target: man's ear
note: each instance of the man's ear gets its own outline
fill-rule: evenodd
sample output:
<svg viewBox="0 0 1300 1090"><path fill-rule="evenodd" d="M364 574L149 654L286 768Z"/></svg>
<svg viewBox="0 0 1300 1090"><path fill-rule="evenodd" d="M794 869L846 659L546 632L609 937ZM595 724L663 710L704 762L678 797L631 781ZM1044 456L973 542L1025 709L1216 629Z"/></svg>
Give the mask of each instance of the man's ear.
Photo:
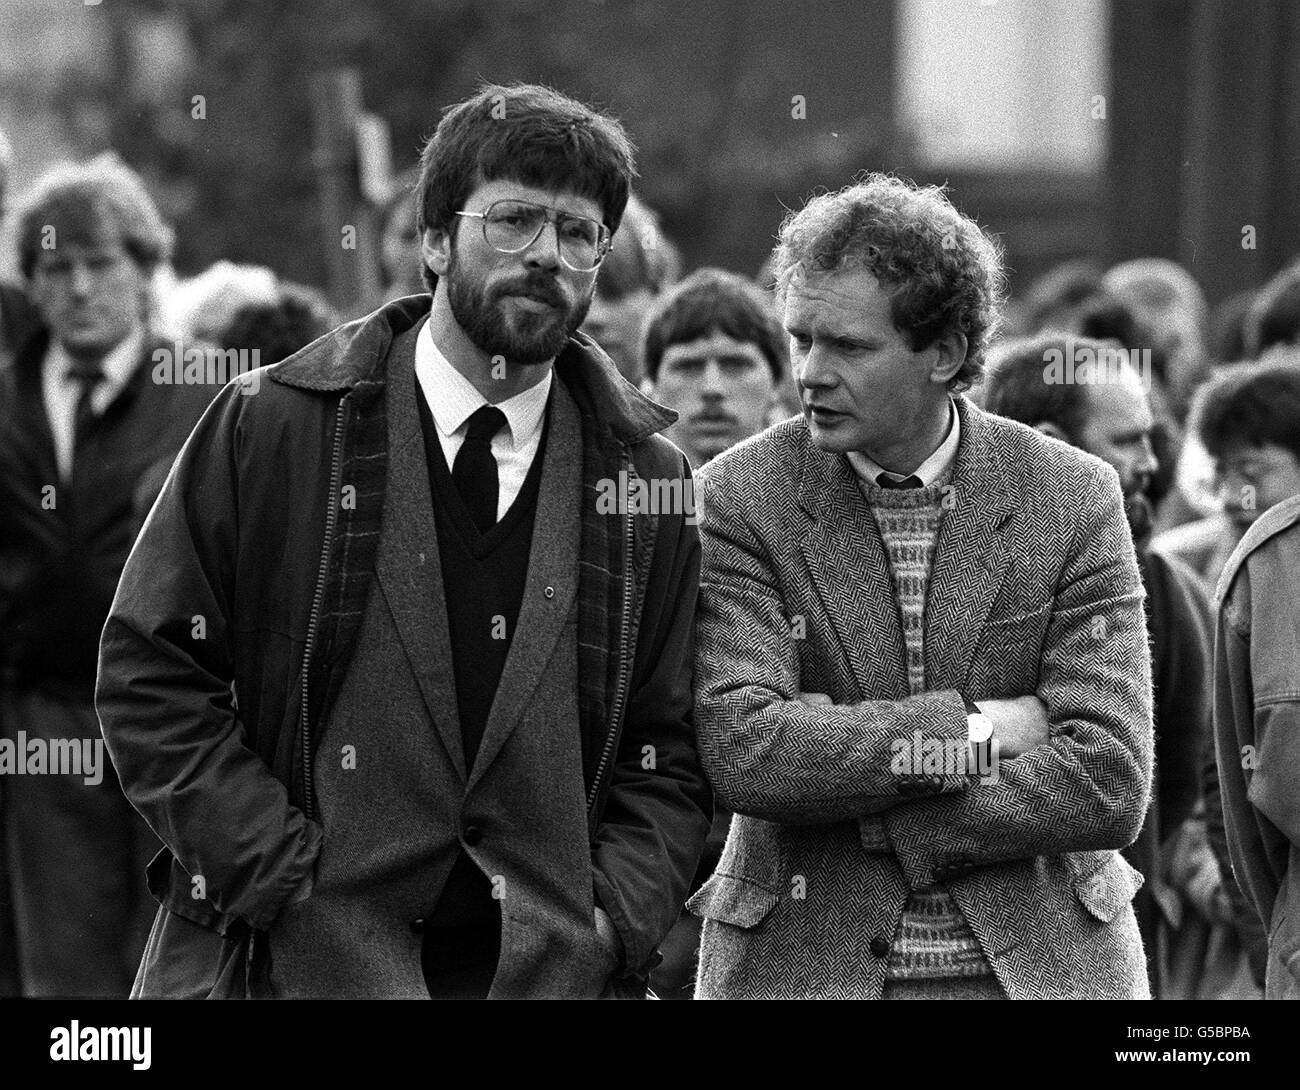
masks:
<svg viewBox="0 0 1300 1090"><path fill-rule="evenodd" d="M445 276L450 265L451 249L451 236L445 229L428 227L421 238L421 251L422 261L439 277Z"/></svg>
<svg viewBox="0 0 1300 1090"><path fill-rule="evenodd" d="M1040 421L1034 425L1034 429L1042 433L1069 445L1070 441L1066 434L1059 426L1052 422L1048 421Z"/></svg>
<svg viewBox="0 0 1300 1090"><path fill-rule="evenodd" d="M932 347L938 350L929 377L931 382L946 385L961 368L966 361L968 350L968 343L966 335L958 330L942 336Z"/></svg>

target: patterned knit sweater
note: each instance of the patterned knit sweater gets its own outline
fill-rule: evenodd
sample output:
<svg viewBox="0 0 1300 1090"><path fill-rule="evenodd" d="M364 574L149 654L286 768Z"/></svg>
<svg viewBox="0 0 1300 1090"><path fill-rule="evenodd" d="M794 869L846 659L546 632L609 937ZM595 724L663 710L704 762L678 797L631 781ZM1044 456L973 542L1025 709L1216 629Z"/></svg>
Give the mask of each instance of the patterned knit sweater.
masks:
<svg viewBox="0 0 1300 1090"><path fill-rule="evenodd" d="M888 489L860 480L860 487L877 522L889 561L905 640L909 689L913 696L925 691L923 624L928 583L943 510L944 488L950 476L945 472L928 487L913 489ZM885 967L886 979L917 979L982 976L993 973L958 905L942 884L909 893ZM868 850L891 851L881 818L874 816L861 819L862 843Z"/></svg>

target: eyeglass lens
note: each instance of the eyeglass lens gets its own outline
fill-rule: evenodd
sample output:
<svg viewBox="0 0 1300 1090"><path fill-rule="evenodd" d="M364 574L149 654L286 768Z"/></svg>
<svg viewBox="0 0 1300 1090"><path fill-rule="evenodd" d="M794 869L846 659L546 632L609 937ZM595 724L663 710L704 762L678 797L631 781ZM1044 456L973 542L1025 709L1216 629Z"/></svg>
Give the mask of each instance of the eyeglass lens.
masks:
<svg viewBox="0 0 1300 1090"><path fill-rule="evenodd" d="M526 202L502 201L489 206L483 222L486 241L493 247L504 252L516 252L529 246L540 235L549 217L547 208ZM557 231L561 253L570 264L578 268L593 268L599 263L602 225L590 219L556 213Z"/></svg>

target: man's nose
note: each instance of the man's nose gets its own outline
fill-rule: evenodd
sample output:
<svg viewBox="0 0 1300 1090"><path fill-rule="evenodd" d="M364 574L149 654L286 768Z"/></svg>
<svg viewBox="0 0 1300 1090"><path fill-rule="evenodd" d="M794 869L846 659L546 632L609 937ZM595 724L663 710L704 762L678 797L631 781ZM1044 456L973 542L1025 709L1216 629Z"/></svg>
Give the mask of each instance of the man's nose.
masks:
<svg viewBox="0 0 1300 1090"><path fill-rule="evenodd" d="M525 263L532 267L555 269L560 266L558 226L554 221L548 221L543 227L539 235L528 248L525 254Z"/></svg>
<svg viewBox="0 0 1300 1090"><path fill-rule="evenodd" d="M797 379L800 385L806 388L822 388L834 385L835 379L833 371L826 365L823 356L818 347L814 344L800 362L797 369Z"/></svg>
<svg viewBox="0 0 1300 1090"><path fill-rule="evenodd" d="M73 295L84 298L90 293L92 284L92 275L86 263L79 261L72 261L69 277L69 288Z"/></svg>
<svg viewBox="0 0 1300 1090"><path fill-rule="evenodd" d="M704 396L721 399L725 395L726 389L721 371L716 360L712 359L706 363L704 371L701 391Z"/></svg>
<svg viewBox="0 0 1300 1090"><path fill-rule="evenodd" d="M1160 463L1149 437L1144 439L1136 470L1149 476L1153 476L1159 471Z"/></svg>

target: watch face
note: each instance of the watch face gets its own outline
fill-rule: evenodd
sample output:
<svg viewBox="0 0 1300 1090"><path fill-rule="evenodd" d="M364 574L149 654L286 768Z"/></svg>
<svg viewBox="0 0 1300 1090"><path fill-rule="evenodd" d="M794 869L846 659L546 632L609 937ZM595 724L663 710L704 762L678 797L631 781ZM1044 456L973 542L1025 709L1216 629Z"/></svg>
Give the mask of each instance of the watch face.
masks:
<svg viewBox="0 0 1300 1090"><path fill-rule="evenodd" d="M981 713L973 713L968 718L968 731L970 743L983 744L988 742L993 736L993 725L991 720L985 715Z"/></svg>

